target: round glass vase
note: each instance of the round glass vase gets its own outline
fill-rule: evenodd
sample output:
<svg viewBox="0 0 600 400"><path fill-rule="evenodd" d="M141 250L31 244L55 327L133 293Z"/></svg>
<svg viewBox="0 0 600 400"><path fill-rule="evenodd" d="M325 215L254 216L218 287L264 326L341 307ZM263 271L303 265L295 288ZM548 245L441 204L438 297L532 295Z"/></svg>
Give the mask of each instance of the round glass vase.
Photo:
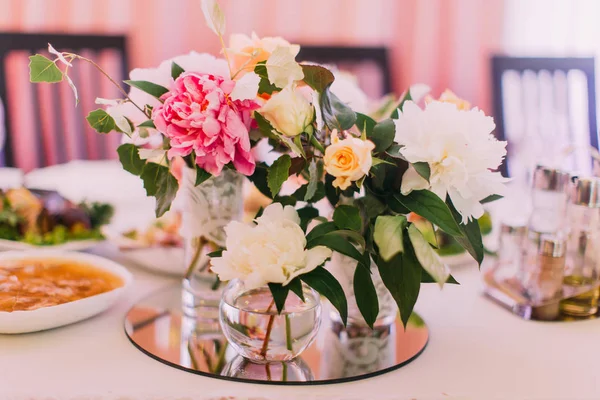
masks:
<svg viewBox="0 0 600 400"><path fill-rule="evenodd" d="M248 290L241 280L231 280L224 290L220 306L219 319L223 333L231 346L242 356L255 363L282 362L292 360L301 354L314 340L321 324L321 311L320 296L312 289L303 283L304 303L297 295L290 291L288 295L281 314L278 313L268 285Z"/></svg>
<svg viewBox="0 0 600 400"><path fill-rule="evenodd" d="M348 301L348 321L347 325L352 325L367 326L366 322L363 317L357 305L354 290L354 274L357 267L357 261L347 256L334 252L331 259L326 265L327 269L331 272L341 285ZM374 324L375 327L392 325L398 316L398 307L394 299L383 282L377 267L373 261L371 261L371 277L376 290L379 304L379 312L376 320ZM338 311L332 308L330 317L335 321L340 321L340 317Z"/></svg>
<svg viewBox="0 0 600 400"><path fill-rule="evenodd" d="M181 188L182 222L181 233L184 239L184 255L186 272L183 280L182 301L183 311L186 316L190 317L214 319L218 319L218 308L224 286L210 270L208 254L220 247L225 247L225 236L224 227L233 220L241 220L243 215L243 190L244 176L232 170L224 169L219 176L212 177L199 185L195 187L196 170L184 167Z"/></svg>

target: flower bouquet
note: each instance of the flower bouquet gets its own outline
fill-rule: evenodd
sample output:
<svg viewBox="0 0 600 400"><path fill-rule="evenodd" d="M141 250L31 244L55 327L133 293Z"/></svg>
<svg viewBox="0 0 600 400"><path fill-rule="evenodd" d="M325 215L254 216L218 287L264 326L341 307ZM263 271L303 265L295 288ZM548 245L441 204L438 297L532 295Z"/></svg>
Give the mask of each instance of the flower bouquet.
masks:
<svg viewBox="0 0 600 400"><path fill-rule="evenodd" d="M372 327L378 318L380 294L373 283L375 272L397 305L405 325L417 299L421 283L456 283L436 252L436 229L453 237L480 265L484 254L478 219L484 212L483 203L501 197L504 178L496 171L504 156L506 143L498 141L491 134L495 126L492 118L448 92L437 100L427 98L423 107L414 87L398 98L388 115L380 115L378 120L354 111L330 90L336 76L326 67L295 60L300 48L280 38L263 38L232 35L229 48L224 44L225 20L216 0L203 1L203 10L208 25L221 41L223 58L194 53L164 62L150 79L134 69L124 100L101 101L108 106L91 112L86 119L98 133L122 132L129 141L117 149L124 168L142 179L148 195L155 196L157 216L168 210L179 186L172 172L179 159L195 173L194 184L199 185L230 170L248 177L272 202L249 225L231 221L225 228L226 237L223 249L210 253L212 270L236 289L223 294L225 306L240 309L220 316L230 343L242 342L258 360L289 359L298 354L314 336L313 331L319 320L318 304L309 304L313 289L332 303L344 324L348 317L348 301L343 287L327 269L327 261L334 251L355 261L352 292L365 323ZM72 53L59 52L50 47L54 60L38 55L30 57L31 82L57 82L68 79L68 72L74 60L94 62ZM258 160L252 150L267 143L277 157L271 164ZM301 184L292 194L281 195L281 187L291 177ZM315 203L330 202L334 213L321 216ZM241 317L246 312L257 312L266 317L262 320ZM255 327L244 322L259 321Z"/></svg>

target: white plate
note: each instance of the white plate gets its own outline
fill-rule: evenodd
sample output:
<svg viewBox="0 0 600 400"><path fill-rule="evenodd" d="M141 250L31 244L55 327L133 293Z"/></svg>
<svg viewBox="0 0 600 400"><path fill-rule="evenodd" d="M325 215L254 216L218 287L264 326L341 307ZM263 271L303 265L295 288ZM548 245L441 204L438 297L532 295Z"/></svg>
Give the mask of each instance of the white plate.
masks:
<svg viewBox="0 0 600 400"><path fill-rule="evenodd" d="M47 250L54 251L82 251L92 248L105 241L100 239L74 240L57 245L35 245L23 242L3 239L0 239L0 251L21 250L38 250L43 251Z"/></svg>
<svg viewBox="0 0 600 400"><path fill-rule="evenodd" d="M47 258L60 259L85 263L112 273L120 277L124 282L123 286L101 294L62 304L28 311L0 312L0 333L6 334L29 333L59 327L83 320L98 314L112 306L127 289L131 285L133 278L130 272L122 266L110 260L94 255L81 253L60 251L13 251L0 254L0 262L8 260L33 259L43 259Z"/></svg>

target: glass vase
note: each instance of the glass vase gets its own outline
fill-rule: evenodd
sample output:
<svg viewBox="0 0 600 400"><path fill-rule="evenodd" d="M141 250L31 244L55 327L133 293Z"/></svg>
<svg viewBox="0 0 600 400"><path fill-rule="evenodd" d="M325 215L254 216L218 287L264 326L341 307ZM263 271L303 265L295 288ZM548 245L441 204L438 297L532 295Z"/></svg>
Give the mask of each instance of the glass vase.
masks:
<svg viewBox="0 0 600 400"><path fill-rule="evenodd" d="M264 286L254 289L248 290L241 280L232 280L224 290L220 306L220 322L222 330L230 345L242 356L255 363L285 362L294 359L304 351L313 341L318 331L321 321L321 307L319 294L303 283L304 303L295 293L289 292L281 314L278 314L274 301L268 286Z"/></svg>
<svg viewBox="0 0 600 400"><path fill-rule="evenodd" d="M211 178L197 186L194 185L196 174L195 170L184 167L181 188L182 222L181 233L184 239L184 255L186 272L183 282L182 299L183 311L186 316L191 317L212 319L216 320L223 287L215 274L210 271L208 253L225 246L225 235L224 228L231 220L241 220L243 213L243 189L244 177L233 170L224 169L220 175Z"/></svg>
<svg viewBox="0 0 600 400"><path fill-rule="evenodd" d="M348 325L356 325L367 326L367 325L358 308L354 291L354 273L357 266L357 261L347 256L334 252L331 259L327 264L327 268L341 284L346 296L348 303ZM394 323L398 315L398 308L394 299L383 283L377 267L373 261L371 261L371 277L376 290L379 303L379 312L374 326L387 326ZM338 312L332 308L331 314L331 318L339 321L340 318Z"/></svg>

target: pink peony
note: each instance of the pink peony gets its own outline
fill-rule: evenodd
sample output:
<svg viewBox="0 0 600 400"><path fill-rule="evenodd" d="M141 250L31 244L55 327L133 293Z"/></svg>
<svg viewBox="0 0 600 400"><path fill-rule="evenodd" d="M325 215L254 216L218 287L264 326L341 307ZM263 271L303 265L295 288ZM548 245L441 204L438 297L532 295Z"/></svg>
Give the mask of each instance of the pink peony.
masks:
<svg viewBox="0 0 600 400"><path fill-rule="evenodd" d="M225 165L232 161L237 171L245 175L251 175L255 168L255 160L252 154L248 130L252 121L252 112L260 106L253 100L232 100L230 95L236 83L223 77L210 74L188 72L181 75L176 79L170 91L161 97L164 103L153 108L153 118L156 128L170 139L170 148L167 157L186 156L195 152L197 165L213 175L219 175Z"/></svg>

